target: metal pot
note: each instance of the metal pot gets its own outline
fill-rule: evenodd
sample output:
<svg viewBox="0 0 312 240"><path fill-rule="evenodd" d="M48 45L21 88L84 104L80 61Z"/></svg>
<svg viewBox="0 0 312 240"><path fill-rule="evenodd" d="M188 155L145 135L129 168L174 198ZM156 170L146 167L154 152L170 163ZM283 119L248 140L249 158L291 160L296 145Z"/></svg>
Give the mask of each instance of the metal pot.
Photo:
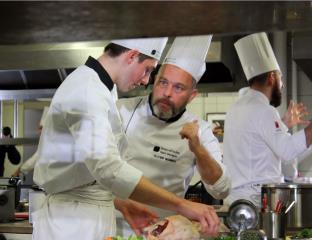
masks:
<svg viewBox="0 0 312 240"><path fill-rule="evenodd" d="M259 218L258 211L254 204L251 202L247 200L243 199L239 199L239 200L234 201L229 208L228 215L226 219L226 223L229 228L233 231L239 233L245 230L254 229L257 227Z"/></svg>
<svg viewBox="0 0 312 240"><path fill-rule="evenodd" d="M280 208L276 205L282 205L284 210L289 206L291 207L287 213L287 223L286 225L288 229L307 228L312 227L312 184L293 184L284 183L280 184L268 184L262 185L261 197L262 201L262 211L275 211Z"/></svg>

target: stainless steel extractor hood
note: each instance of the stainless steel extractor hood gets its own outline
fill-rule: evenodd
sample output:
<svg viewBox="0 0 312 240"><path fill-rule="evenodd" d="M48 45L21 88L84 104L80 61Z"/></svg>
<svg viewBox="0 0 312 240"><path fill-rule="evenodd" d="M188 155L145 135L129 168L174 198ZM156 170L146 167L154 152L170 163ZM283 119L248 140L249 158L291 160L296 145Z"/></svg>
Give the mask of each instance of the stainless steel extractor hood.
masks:
<svg viewBox="0 0 312 240"><path fill-rule="evenodd" d="M0 71L0 90L45 89L56 89L62 82L70 72L74 70L77 66L82 65L90 55L96 58L101 55L108 40L101 42L80 42L72 43L52 44L48 43L42 44L32 44L13 46L0 46L0 60L0 69L5 69ZM229 55L228 47L233 45L233 41L225 40L232 37L224 37L223 39L218 38L212 42L208 52L206 61L209 66L216 64L224 66L229 64L229 56L226 60L225 55ZM163 55L163 58L171 45L173 38L170 38Z"/></svg>
<svg viewBox="0 0 312 240"><path fill-rule="evenodd" d="M218 34L229 35L262 31L301 31L312 30L312 6L310 1L119 1L44 1L40 2L30 1L18 2L0 2L0 29L1 35L0 44L5 45L9 44L46 43L72 42L83 41L95 41L107 39L142 37L174 36L189 35Z"/></svg>
<svg viewBox="0 0 312 240"><path fill-rule="evenodd" d="M0 46L0 90L38 89L56 89L62 82L70 72L78 66L83 64L90 55L96 58L101 55L107 42L103 41L99 42L78 42L54 44L50 43L40 44L29 44L13 46L14 45Z"/></svg>
<svg viewBox="0 0 312 240"><path fill-rule="evenodd" d="M211 48L213 54L208 57L208 62L216 62L223 63L230 71L236 68L234 49L231 40L230 44L224 39L258 31L290 31L297 33L304 31L312 31L312 6L311 1L216 1L209 2L203 1L196 2L188 1L179 2L173 1L103 2L28 2L0 2L0 90L33 89L44 90L55 89L73 69L84 63L89 55L96 57L102 53L104 46L108 43L103 39L139 37L177 36L186 35L214 34L214 44ZM309 68L310 58L300 56L295 59L302 68ZM230 45L233 53L226 52L229 48ZM298 52L296 56L302 54ZM216 35L219 39L215 40Z"/></svg>

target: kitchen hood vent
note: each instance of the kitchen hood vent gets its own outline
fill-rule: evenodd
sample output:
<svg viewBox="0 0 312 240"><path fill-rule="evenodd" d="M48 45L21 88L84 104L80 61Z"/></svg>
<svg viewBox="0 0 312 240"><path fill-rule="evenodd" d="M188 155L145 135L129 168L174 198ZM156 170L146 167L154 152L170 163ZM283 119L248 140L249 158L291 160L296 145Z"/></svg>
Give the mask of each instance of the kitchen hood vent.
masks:
<svg viewBox="0 0 312 240"><path fill-rule="evenodd" d="M11 46L0 45L0 90L28 90L51 89L55 89L59 86L69 73L73 71L76 67L85 63L86 59L90 56L97 58L102 53L107 41L99 41L95 42L78 42L66 43L34 44Z"/></svg>
<svg viewBox="0 0 312 240"><path fill-rule="evenodd" d="M206 70L204 74L201 79L200 78L199 84L220 83L224 83L233 82L233 77L232 77L230 69L223 63L221 62L216 62L214 63L206 63Z"/></svg>
<svg viewBox="0 0 312 240"><path fill-rule="evenodd" d="M206 59L206 70L204 74L198 83L199 85L208 84L213 84L232 83L234 79L233 80L232 72L234 72L236 61L238 60L235 54L233 45L236 38L232 36L228 37L225 36L221 38L219 37L214 37L210 45ZM150 80L150 84L154 84L155 77L161 65L157 65L157 68L152 72ZM166 53L170 49L171 43L167 44L167 45L163 55L162 56L161 63Z"/></svg>
<svg viewBox="0 0 312 240"><path fill-rule="evenodd" d="M52 70L26 70L10 71L12 70L4 71L0 71L0 90L15 90L38 89L56 89L73 69L54 69Z"/></svg>
<svg viewBox="0 0 312 240"><path fill-rule="evenodd" d="M219 84L233 82L233 78L230 70L224 63L220 62L206 62L206 70L202 77L198 83L199 85L204 84L216 83ZM156 69L153 71L151 75L149 84L153 84L155 80L155 78L160 68L159 64Z"/></svg>

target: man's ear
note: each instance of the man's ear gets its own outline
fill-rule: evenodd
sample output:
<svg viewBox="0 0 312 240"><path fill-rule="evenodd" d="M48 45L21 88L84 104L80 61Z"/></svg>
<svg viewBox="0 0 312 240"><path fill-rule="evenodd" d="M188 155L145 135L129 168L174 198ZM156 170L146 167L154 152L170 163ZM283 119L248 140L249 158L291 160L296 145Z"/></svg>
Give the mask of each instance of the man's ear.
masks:
<svg viewBox="0 0 312 240"><path fill-rule="evenodd" d="M273 86L274 84L275 79L274 76L274 72L269 72L267 75L267 83L269 86Z"/></svg>
<svg viewBox="0 0 312 240"><path fill-rule="evenodd" d="M198 91L195 87L192 91L191 95L188 100L188 104L189 103L198 95Z"/></svg>
<svg viewBox="0 0 312 240"><path fill-rule="evenodd" d="M132 49L130 50L125 53L127 55L125 55L127 63L130 64L137 58L138 58L138 57L140 53L138 50Z"/></svg>

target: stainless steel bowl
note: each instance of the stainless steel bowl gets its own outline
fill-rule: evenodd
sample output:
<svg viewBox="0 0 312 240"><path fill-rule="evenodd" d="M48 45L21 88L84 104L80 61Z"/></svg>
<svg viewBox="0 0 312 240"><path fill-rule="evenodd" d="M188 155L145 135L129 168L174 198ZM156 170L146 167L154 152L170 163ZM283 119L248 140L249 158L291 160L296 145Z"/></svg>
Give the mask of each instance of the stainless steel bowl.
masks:
<svg viewBox="0 0 312 240"><path fill-rule="evenodd" d="M229 228L234 231L239 232L249 229L254 229L256 228L258 224L259 216L258 211L254 204L247 200L241 199L232 203L229 209L227 219L226 217L226 222Z"/></svg>

